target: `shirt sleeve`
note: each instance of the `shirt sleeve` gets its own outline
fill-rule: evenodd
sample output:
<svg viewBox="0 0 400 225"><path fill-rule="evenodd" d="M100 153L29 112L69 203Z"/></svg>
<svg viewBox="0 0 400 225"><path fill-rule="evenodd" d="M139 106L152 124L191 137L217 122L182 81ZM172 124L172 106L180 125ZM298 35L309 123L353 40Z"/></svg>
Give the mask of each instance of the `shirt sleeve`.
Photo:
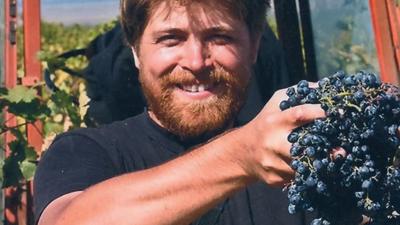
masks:
<svg viewBox="0 0 400 225"><path fill-rule="evenodd" d="M55 140L47 151L45 152L40 161L34 179L34 207L35 221L37 223L42 212L52 201L66 194L76 191L81 191L95 184L117 175L117 171L113 164L111 159L105 148L94 140L81 134L72 134L62 135Z"/></svg>

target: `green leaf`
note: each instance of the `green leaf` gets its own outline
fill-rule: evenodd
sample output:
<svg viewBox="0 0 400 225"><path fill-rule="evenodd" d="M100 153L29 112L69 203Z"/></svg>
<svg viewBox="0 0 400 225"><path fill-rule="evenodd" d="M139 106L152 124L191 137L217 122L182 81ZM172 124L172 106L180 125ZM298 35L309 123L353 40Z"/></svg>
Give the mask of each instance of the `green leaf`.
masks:
<svg viewBox="0 0 400 225"><path fill-rule="evenodd" d="M23 161L25 158L25 149L29 147L28 146L25 140L21 141L15 140L9 143L9 147L11 151L11 156L8 158L12 158L17 161Z"/></svg>
<svg viewBox="0 0 400 225"><path fill-rule="evenodd" d="M31 162L27 160L24 160L21 164L20 162L20 167L23 177L27 180L31 180L33 177L36 170L37 165L36 164Z"/></svg>
<svg viewBox="0 0 400 225"><path fill-rule="evenodd" d="M36 162L38 160L38 156L34 148L30 146L27 146L25 149L25 160L27 160L31 162Z"/></svg>
<svg viewBox="0 0 400 225"><path fill-rule="evenodd" d="M3 183L4 179L3 166L4 168L4 161L2 160L0 160L0 183Z"/></svg>
<svg viewBox="0 0 400 225"><path fill-rule="evenodd" d="M62 123L56 122L46 122L44 125L44 133L47 135L51 133L57 133L55 134L62 133L64 131L64 127Z"/></svg>
<svg viewBox="0 0 400 225"><path fill-rule="evenodd" d="M3 188L9 187L12 186L18 186L20 183L21 179L23 179L23 175L22 175L18 161L14 158L16 157L9 157L4 161L3 172Z"/></svg>
<svg viewBox="0 0 400 225"><path fill-rule="evenodd" d="M73 123L74 127L79 127L82 121L81 122L81 118L79 112L78 112L76 107L70 106L68 107L67 108L68 114L70 118L72 123Z"/></svg>
<svg viewBox="0 0 400 225"><path fill-rule="evenodd" d="M3 87L0 87L0 94L1 96L9 94L8 93L8 89Z"/></svg>
<svg viewBox="0 0 400 225"><path fill-rule="evenodd" d="M28 103L24 102L17 103L13 103L9 104L9 109L7 110L17 116L21 117L27 120L30 122L36 121L38 119L43 119L50 115L51 112L49 108L45 105L40 103L39 99L34 99L34 100Z"/></svg>
<svg viewBox="0 0 400 225"><path fill-rule="evenodd" d="M69 94L62 90L56 92L51 96L51 100L59 107L67 107L65 106L69 105L73 104L71 96Z"/></svg>
<svg viewBox="0 0 400 225"><path fill-rule="evenodd" d="M17 86L9 90L7 95L6 95L2 97L10 102L15 103L23 102L28 103L32 101L36 98L38 97L37 93L35 89L29 88L26 87L21 85L17 85Z"/></svg>

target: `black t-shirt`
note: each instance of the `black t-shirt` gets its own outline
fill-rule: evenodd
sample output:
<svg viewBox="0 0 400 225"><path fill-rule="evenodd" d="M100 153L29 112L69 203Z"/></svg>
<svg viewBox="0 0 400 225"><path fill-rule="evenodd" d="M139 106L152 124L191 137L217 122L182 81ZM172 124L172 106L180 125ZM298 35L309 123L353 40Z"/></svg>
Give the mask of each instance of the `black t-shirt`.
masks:
<svg viewBox="0 0 400 225"><path fill-rule="evenodd" d="M37 219L48 204L62 195L75 191L83 190L95 184L115 176L126 173L150 168L177 157L198 143L182 143L176 137L160 127L150 119L147 113L98 128L81 129L60 135L45 153L40 161L35 177L34 190L34 208ZM304 224L304 219L302 215L289 215L287 211L287 195L280 189L268 187L265 183L260 182L247 187L230 197L197 221L193 225L205 224L232 225L297 225Z"/></svg>

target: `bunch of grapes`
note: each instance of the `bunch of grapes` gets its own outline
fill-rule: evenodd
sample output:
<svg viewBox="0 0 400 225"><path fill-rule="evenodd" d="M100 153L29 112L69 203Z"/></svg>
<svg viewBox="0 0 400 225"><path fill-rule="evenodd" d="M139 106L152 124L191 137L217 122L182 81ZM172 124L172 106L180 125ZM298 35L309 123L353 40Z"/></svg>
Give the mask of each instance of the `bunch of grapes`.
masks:
<svg viewBox="0 0 400 225"><path fill-rule="evenodd" d="M280 106L282 110L302 104L320 104L328 117L316 120L292 131L288 137L288 141L292 143L290 151L292 158L291 166L296 172L294 180L288 185L289 213L294 213L298 211L316 211L318 217L312 221L311 225L354 225L359 223L363 215L369 217L371 224L400 225L400 170L399 166L400 150L400 141L398 133L400 122L400 93L398 88L393 85L381 83L377 76L371 73L361 72L351 75L346 75L342 71L318 81L318 87L313 88L305 81L300 81L296 88L292 87L287 90L288 99L281 102ZM347 154L333 157L333 151L339 148L343 149Z"/></svg>

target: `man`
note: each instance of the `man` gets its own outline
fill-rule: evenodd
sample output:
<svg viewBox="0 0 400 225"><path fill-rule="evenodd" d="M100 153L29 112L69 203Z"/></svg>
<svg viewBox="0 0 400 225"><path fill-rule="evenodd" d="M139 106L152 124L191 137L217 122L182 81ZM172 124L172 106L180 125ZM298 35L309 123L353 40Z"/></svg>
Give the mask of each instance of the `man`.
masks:
<svg viewBox="0 0 400 225"><path fill-rule="evenodd" d="M136 117L101 128L74 131L58 137L41 160L35 179L35 209L39 225L54 224L241 224L302 224L301 216L288 216L284 194L273 186L280 187L289 182L294 172L290 169L289 144L286 139L289 132L296 127L324 115L319 106L313 105L300 106L280 112L278 105L284 98L284 90L278 91L271 99L257 117L244 126L235 129L235 118L244 101L248 82L251 76L251 66L256 61L258 48L268 2L261 0L199 0L121 0L122 24L134 54L136 65L140 72L140 79L149 107L147 112ZM258 185L260 179L269 185Z"/></svg>

